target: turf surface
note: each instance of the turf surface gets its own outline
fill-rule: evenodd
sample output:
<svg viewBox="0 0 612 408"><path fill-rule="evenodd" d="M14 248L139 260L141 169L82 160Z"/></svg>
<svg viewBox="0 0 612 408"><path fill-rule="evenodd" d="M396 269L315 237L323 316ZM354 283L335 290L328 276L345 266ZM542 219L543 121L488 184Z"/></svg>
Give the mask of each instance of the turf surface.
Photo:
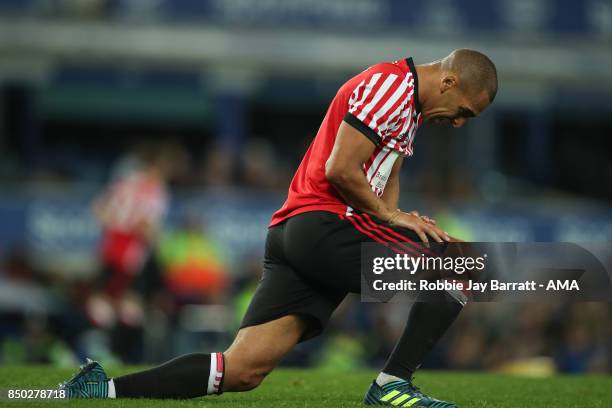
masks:
<svg viewBox="0 0 612 408"><path fill-rule="evenodd" d="M0 406L35 407L66 406L148 408L196 407L200 408L255 407L291 408L302 407L360 407L363 395L375 373L365 371L333 373L327 371L282 369L272 373L258 389L247 393L233 393L185 401L119 400L79 400L50 402L44 401L26 401L10 403L6 400L0 401ZM531 379L484 373L423 372L418 375L415 382L426 392L436 397L453 401L463 408L472 407L513 407L556 407L612 407L612 377L596 376L561 376L543 379ZM72 371L43 366L0 366L0 388L5 396L7 389L23 389L52 388L71 375ZM124 369L108 369L109 375L114 376L131 371Z"/></svg>

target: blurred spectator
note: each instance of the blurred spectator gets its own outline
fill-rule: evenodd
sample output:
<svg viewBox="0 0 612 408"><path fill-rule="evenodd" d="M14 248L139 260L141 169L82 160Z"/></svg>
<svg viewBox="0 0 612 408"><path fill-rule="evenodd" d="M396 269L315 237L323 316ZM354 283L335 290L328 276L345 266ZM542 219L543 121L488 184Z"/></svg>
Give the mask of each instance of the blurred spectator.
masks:
<svg viewBox="0 0 612 408"><path fill-rule="evenodd" d="M557 346L556 355L557 365L561 371L571 373L584 373L588 372L611 373L612 345L610 339L610 328L612 321L612 316L609 305L597 303L582 303L574 305L570 310L561 335L561 340Z"/></svg>
<svg viewBox="0 0 612 408"><path fill-rule="evenodd" d="M51 282L34 269L26 250L19 249L10 252L0 263L0 339L0 362L5 364L36 363L52 363L65 366L74 364L76 360L67 343L70 339L71 332L62 320L62 313L67 305L55 297L51 289Z"/></svg>
<svg viewBox="0 0 612 408"><path fill-rule="evenodd" d="M170 293L182 302L207 303L221 302L229 285L229 276L226 261L226 252L214 238L206 234L201 221L194 217L188 217L174 230L164 234L158 245L159 259L164 280Z"/></svg>
<svg viewBox="0 0 612 408"><path fill-rule="evenodd" d="M205 186L212 187L227 187L232 184L233 172L233 160L231 155L223 146L215 145L205 152L201 169L201 180Z"/></svg>
<svg viewBox="0 0 612 408"><path fill-rule="evenodd" d="M271 143L265 139L261 138L255 138L248 141L244 147L241 161L242 169L241 180L246 187L271 190L272 189L286 188L288 184L288 176L285 168L280 165L279 161L275 159L275 152Z"/></svg>

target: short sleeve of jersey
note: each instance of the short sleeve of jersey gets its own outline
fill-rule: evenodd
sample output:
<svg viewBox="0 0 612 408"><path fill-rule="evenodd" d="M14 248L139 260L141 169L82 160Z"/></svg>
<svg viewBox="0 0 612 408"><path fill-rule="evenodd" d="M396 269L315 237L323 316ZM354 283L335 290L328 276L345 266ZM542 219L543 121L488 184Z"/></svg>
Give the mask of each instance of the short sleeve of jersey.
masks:
<svg viewBox="0 0 612 408"><path fill-rule="evenodd" d="M398 135L408 119L407 109L410 105L414 87L414 82L411 74L405 75L398 71L394 73L382 71L372 67L364 78L354 89L349 99L348 110L344 120L361 132L377 145L386 139Z"/></svg>

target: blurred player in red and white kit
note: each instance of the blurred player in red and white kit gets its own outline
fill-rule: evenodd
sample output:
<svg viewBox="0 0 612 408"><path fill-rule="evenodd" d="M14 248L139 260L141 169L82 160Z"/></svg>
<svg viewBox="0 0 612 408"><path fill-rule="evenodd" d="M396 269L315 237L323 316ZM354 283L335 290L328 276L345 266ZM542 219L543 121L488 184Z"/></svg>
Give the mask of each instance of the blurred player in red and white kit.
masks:
<svg viewBox="0 0 612 408"><path fill-rule="evenodd" d="M156 237L169 205L169 195L166 184L170 164L162 155L158 155L143 167L113 181L107 190L94 203L93 212L103 231L100 250L101 262L110 274L105 290L109 295L115 297L122 293L141 269L149 253L151 243Z"/></svg>
<svg viewBox="0 0 612 408"><path fill-rule="evenodd" d="M98 362L90 362L64 386L71 396L101 398L186 398L231 391L245 391L257 387L265 377L296 344L321 334L332 313L348 293L361 293L361 248L363 243L377 243L396 252L418 257L440 254L426 244L431 240L441 243L442 250L454 240L430 219L413 212L399 209L399 170L404 160L413 154L413 142L417 130L423 122L446 124L458 128L485 110L493 101L497 92L497 71L491 60L479 51L460 49L438 61L415 65L411 58L376 64L348 80L335 95L322 122L291 183L286 202L272 217L267 236L262 277L233 344L223 353L193 353L179 357L155 368L108 380ZM440 292L425 301L416 302L408 314L405 329L383 368L366 393L364 404L411 407L452 408L454 404L430 397L413 385L413 374L422 364L426 356L462 310L463 300L452 293Z"/></svg>
<svg viewBox="0 0 612 408"><path fill-rule="evenodd" d="M132 351L139 347L143 317L143 302L140 295L131 289L135 282L145 271L145 266L150 257L169 206L170 199L167 182L175 167L176 151L170 146L151 146L143 150L137 163L113 179L105 190L93 203L92 211L102 230L99 251L99 258L101 273L96 293L89 297L86 306L87 315L94 325L111 331L111 348L124 360L135 360L140 353Z"/></svg>

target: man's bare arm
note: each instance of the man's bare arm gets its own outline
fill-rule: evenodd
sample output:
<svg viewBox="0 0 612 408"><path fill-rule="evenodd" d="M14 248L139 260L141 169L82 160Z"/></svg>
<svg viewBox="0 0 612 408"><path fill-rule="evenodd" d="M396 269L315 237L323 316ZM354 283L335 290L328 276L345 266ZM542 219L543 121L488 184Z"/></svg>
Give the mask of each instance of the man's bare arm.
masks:
<svg viewBox="0 0 612 408"><path fill-rule="evenodd" d="M375 195L370 186L363 171L363 165L374 151L375 146L361 132L345 122L341 122L333 149L326 163L325 174L327 179L349 205L354 208L396 225L411 229L418 235L423 242L428 242L427 235L431 236L435 241L442 242L443 233L436 226L424 222L420 217L397 210L397 203L391 206L380 198Z"/></svg>
<svg viewBox="0 0 612 408"><path fill-rule="evenodd" d="M326 163L325 174L327 179L350 206L356 209L387 221L394 213L394 209L389 207L385 202L375 195L370 186L363 171L362 166L374 152L375 145L359 131L344 121L340 125L333 149Z"/></svg>
<svg viewBox="0 0 612 408"><path fill-rule="evenodd" d="M400 169L402 165L403 161L403 157L398 157L395 162L392 169L386 184L383 194L381 198L390 209L396 210L398 209L400 192L400 183L399 179Z"/></svg>

